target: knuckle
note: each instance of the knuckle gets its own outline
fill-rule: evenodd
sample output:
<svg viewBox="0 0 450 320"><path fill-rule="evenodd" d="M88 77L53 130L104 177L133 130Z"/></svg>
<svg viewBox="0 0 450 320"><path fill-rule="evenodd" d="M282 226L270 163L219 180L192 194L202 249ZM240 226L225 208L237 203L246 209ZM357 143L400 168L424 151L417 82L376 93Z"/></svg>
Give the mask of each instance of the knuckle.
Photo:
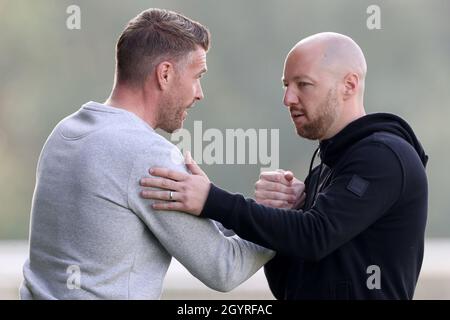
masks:
<svg viewBox="0 0 450 320"><path fill-rule="evenodd" d="M265 190L269 187L267 186L270 186L270 183L266 182L260 182L259 186L258 187L259 190Z"/></svg>
<svg viewBox="0 0 450 320"><path fill-rule="evenodd" d="M304 186L304 183L298 180L294 183L299 186Z"/></svg>
<svg viewBox="0 0 450 320"><path fill-rule="evenodd" d="M296 182L292 185L300 186L304 186L304 183L300 181L296 180L298 181L294 181Z"/></svg>
<svg viewBox="0 0 450 320"><path fill-rule="evenodd" d="M261 180L265 180L267 181L271 179L271 176L274 174L271 172L265 172L260 175Z"/></svg>

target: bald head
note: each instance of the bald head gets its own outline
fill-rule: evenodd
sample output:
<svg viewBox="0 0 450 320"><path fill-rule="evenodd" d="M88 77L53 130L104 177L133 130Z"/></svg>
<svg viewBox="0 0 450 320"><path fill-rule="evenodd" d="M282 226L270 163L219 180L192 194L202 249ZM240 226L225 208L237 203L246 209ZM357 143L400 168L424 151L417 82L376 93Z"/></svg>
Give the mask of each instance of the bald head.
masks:
<svg viewBox="0 0 450 320"><path fill-rule="evenodd" d="M289 55L293 53L300 53L311 56L311 62L317 63L321 67L337 76L342 76L350 72L358 74L361 80L364 81L367 70L367 64L363 53L361 49L355 41L349 37L338 33L325 32L321 33L315 34L304 39L297 43L290 52Z"/></svg>
<svg viewBox="0 0 450 320"><path fill-rule="evenodd" d="M283 76L283 83L286 89L283 102L290 110L299 135L311 139L326 139L337 133L348 123L365 114L363 102L364 98L364 85L367 67L364 55L360 47L350 37L336 33L327 32L313 35L302 40L293 47L286 58Z"/></svg>

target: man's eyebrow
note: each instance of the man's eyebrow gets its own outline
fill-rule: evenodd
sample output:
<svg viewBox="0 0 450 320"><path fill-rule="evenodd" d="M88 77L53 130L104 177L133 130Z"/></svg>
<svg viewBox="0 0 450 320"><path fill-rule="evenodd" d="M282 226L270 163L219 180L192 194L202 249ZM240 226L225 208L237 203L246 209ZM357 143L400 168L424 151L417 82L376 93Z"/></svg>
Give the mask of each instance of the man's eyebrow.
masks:
<svg viewBox="0 0 450 320"><path fill-rule="evenodd" d="M300 76L296 76L292 78L292 81L297 82L295 81L303 80L307 80L313 82L315 82L315 80L310 77L306 75L298 75ZM281 79L281 80L284 84L286 81L286 80L283 76Z"/></svg>

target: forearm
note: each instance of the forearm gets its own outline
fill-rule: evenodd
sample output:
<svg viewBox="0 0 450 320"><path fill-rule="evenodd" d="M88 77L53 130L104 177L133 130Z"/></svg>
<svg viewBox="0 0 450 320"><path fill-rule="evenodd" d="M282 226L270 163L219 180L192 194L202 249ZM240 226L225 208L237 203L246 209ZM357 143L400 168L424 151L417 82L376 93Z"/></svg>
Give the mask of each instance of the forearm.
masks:
<svg viewBox="0 0 450 320"><path fill-rule="evenodd" d="M337 248L351 239L373 222L385 211L385 207L389 205L389 201L383 201L381 197L377 205L370 205L363 199L354 200L350 208L347 204L352 201L349 197L356 198L339 185L333 189L329 189L327 197L323 194L318 196L315 206L308 211L281 209L273 208L260 205L251 199L247 199L238 194L232 194L212 185L206 202L201 215L220 222L227 228L233 229L241 237L265 247L273 250L282 255L301 258L307 260L317 261L328 255ZM343 184L346 185L347 179L343 179ZM335 199L339 199L339 203Z"/></svg>
<svg viewBox="0 0 450 320"><path fill-rule="evenodd" d="M230 237L225 237L211 220L203 219L174 212L154 212L152 216L143 218L152 232L168 252L189 270L189 272L209 287L215 290L226 292L231 290L249 278L273 257L274 253L253 243L244 240L236 236Z"/></svg>
<svg viewBox="0 0 450 320"><path fill-rule="evenodd" d="M295 215L300 214L302 211L271 208L260 205L250 199L246 199L242 195L229 193L211 184L210 191L201 215L208 218L221 222L225 227L232 229L240 236L248 240L281 253L292 254L292 245L290 237L297 232L293 228L292 221Z"/></svg>

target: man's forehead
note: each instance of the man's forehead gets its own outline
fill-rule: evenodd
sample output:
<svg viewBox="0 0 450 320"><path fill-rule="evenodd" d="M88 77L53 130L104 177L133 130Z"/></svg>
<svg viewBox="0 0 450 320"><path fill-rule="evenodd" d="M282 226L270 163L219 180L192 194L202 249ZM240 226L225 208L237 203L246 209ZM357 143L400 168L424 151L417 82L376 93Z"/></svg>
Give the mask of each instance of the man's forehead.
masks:
<svg viewBox="0 0 450 320"><path fill-rule="evenodd" d="M313 75L318 70L321 53L307 50L299 50L298 48L291 51L286 58L284 69L284 75L290 77L303 78L314 78Z"/></svg>
<svg viewBox="0 0 450 320"><path fill-rule="evenodd" d="M195 67L199 67L203 68L204 66L206 69L206 52L204 49L200 49L200 48L191 53L193 54L192 59L192 63Z"/></svg>
<svg viewBox="0 0 450 320"><path fill-rule="evenodd" d="M301 64L306 66L315 64L322 59L324 53L322 48L315 46L303 46L301 47L297 47L290 51L285 61L294 64Z"/></svg>
<svg viewBox="0 0 450 320"><path fill-rule="evenodd" d="M290 61L287 60L284 66L283 74L283 78L286 78L286 80L298 80L302 78L311 78L311 74L313 70L311 64L306 63L300 59L294 59Z"/></svg>

